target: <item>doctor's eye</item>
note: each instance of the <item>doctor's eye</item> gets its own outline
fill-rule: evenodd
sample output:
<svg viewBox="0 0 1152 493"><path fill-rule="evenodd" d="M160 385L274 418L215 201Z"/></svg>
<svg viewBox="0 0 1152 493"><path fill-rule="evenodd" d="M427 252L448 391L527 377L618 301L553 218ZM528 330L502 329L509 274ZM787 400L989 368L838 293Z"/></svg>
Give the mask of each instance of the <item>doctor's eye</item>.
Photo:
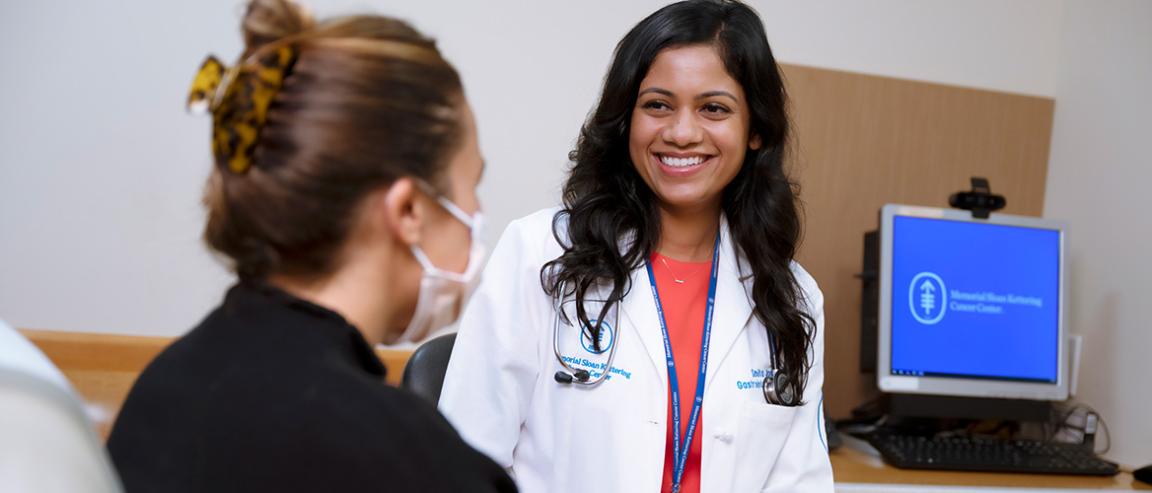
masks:
<svg viewBox="0 0 1152 493"><path fill-rule="evenodd" d="M659 100L651 100L646 102L641 105L642 108L649 111L662 112L670 111L672 107L663 101Z"/></svg>
<svg viewBox="0 0 1152 493"><path fill-rule="evenodd" d="M715 119L726 117L733 112L727 107L718 103L708 103L701 108L701 112L705 114L707 117Z"/></svg>

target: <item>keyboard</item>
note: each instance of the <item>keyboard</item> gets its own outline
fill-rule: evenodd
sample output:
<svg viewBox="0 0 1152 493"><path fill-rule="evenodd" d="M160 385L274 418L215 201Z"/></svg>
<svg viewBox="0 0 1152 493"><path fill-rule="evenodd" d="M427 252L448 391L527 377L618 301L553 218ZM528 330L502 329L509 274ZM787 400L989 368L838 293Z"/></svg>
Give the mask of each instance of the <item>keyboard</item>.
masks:
<svg viewBox="0 0 1152 493"><path fill-rule="evenodd" d="M1081 445L1067 444L1027 440L1003 440L972 438L932 438L923 436L877 433L868 437L868 441L879 451L885 462L899 468L1025 473L1062 474L1108 476L1119 473L1117 465L1099 458L1089 449Z"/></svg>

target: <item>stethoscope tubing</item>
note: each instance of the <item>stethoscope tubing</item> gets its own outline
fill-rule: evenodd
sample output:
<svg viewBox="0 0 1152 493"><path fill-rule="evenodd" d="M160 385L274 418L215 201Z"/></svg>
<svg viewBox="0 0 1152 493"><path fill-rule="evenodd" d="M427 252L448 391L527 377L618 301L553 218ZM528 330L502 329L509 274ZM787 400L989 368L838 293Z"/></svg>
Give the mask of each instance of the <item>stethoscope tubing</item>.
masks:
<svg viewBox="0 0 1152 493"><path fill-rule="evenodd" d="M559 346L559 329L561 314L561 299L559 296L554 305L555 311L553 333L553 348L556 359L572 378L568 380L561 380L557 374L557 381L568 385L573 383L590 387L595 387L607 379L614 367L613 363L621 332L618 327L612 332L612 339L608 349L608 358L606 366L599 376L592 380L587 380L577 377L582 372L587 374L587 370L579 370L571 366L563 359ZM620 305L620 301L616 301L614 308L614 318L618 326Z"/></svg>

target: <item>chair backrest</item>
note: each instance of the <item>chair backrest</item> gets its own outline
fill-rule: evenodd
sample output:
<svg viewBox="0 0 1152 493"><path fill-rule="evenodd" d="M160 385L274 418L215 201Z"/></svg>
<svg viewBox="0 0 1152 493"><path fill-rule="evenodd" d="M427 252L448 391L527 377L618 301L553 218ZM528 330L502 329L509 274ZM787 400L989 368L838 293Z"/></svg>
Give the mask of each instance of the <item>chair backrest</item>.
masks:
<svg viewBox="0 0 1152 493"><path fill-rule="evenodd" d="M113 493L121 491L119 481L103 446L77 395L60 373L38 349L14 330L0 322L0 492L75 492Z"/></svg>
<svg viewBox="0 0 1152 493"><path fill-rule="evenodd" d="M412 354L405 367L401 382L401 386L429 400L434 404L438 403L448 364L456 336L455 332L434 338L419 346Z"/></svg>

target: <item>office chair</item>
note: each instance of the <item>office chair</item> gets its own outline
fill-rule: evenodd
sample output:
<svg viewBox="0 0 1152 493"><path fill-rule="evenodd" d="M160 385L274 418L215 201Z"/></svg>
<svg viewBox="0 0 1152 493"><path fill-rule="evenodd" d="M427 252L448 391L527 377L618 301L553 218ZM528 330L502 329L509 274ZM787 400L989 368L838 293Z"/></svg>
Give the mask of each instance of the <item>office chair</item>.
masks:
<svg viewBox="0 0 1152 493"><path fill-rule="evenodd" d="M117 493L123 490L104 448L83 408L82 403L64 377L37 348L20 334L0 321L0 492L70 492Z"/></svg>
<svg viewBox="0 0 1152 493"><path fill-rule="evenodd" d="M401 387L406 389L431 401L433 405L438 404L448 364L456 336L455 332L433 338L420 346L415 350L406 365L402 376Z"/></svg>

